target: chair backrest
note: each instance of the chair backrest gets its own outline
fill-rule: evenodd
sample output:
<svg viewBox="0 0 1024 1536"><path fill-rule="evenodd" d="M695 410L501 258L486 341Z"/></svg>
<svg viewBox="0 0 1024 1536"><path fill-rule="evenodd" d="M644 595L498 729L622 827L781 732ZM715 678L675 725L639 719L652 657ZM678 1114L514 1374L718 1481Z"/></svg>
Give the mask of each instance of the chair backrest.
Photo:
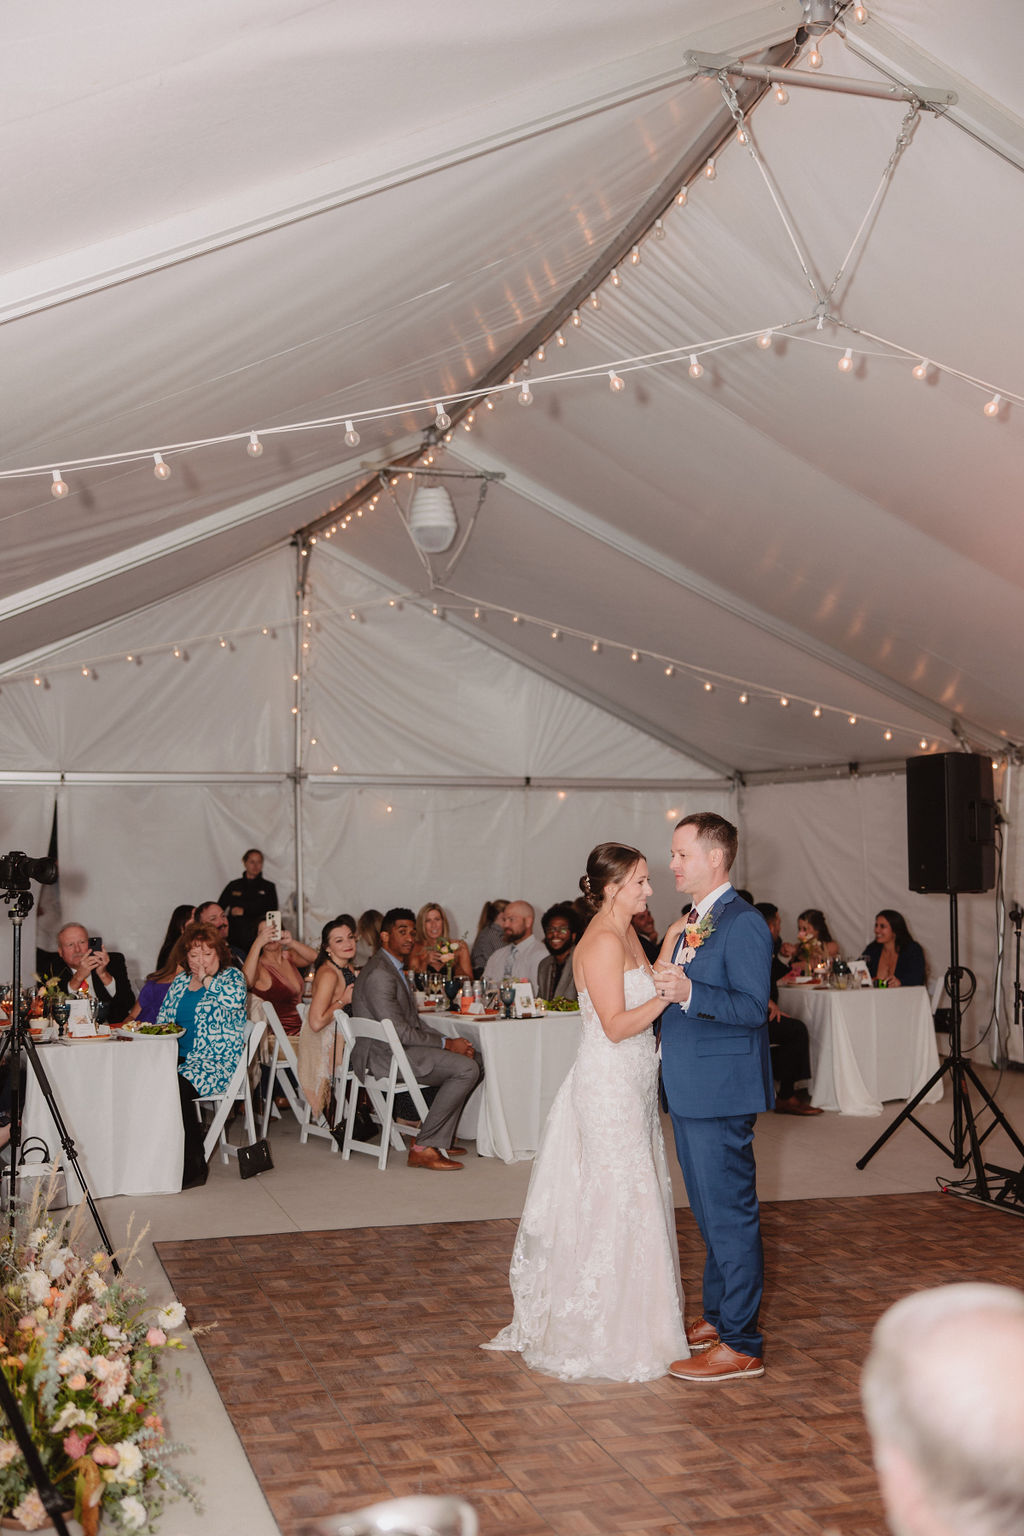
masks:
<svg viewBox="0 0 1024 1536"><path fill-rule="evenodd" d="M352 1017L347 1020L347 1029L353 1041L363 1038L386 1044L390 1048L393 1062L391 1076L398 1089L409 1092L421 1119L426 1119L429 1111L420 1086L394 1025L390 1019L377 1020Z"/></svg>

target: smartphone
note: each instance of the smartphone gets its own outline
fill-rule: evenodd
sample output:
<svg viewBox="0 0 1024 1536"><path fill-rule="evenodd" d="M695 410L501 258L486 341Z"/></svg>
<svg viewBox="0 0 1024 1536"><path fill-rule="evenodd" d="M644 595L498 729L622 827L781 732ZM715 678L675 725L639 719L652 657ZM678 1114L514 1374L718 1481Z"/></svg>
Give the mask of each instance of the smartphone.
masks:
<svg viewBox="0 0 1024 1536"><path fill-rule="evenodd" d="M279 941L282 933L281 911L279 909L266 912L265 917L266 921L270 924L273 931L272 935L273 939Z"/></svg>
<svg viewBox="0 0 1024 1536"><path fill-rule="evenodd" d="M94 953L98 952L103 948L102 939L98 937L90 937L88 941L88 947L89 951Z"/></svg>

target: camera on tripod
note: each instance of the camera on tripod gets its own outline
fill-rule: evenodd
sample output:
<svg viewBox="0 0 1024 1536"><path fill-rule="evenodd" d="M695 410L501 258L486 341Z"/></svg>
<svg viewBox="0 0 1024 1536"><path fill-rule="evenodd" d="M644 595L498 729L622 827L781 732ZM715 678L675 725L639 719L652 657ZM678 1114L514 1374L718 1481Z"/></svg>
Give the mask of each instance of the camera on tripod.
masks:
<svg viewBox="0 0 1024 1536"><path fill-rule="evenodd" d="M31 880L41 884L53 884L57 878L57 864L49 858L31 858L21 851L13 851L0 857L0 889L12 892L28 891Z"/></svg>

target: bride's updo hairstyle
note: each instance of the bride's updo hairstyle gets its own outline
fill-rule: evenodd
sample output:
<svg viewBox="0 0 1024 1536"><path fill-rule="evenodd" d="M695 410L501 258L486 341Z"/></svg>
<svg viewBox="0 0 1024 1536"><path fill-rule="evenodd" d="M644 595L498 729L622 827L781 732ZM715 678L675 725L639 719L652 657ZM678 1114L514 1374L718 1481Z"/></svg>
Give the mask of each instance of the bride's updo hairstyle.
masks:
<svg viewBox="0 0 1024 1536"><path fill-rule="evenodd" d="M622 883L644 857L638 849L612 842L597 844L588 857L586 872L579 883L584 899L594 912L600 910L608 884Z"/></svg>

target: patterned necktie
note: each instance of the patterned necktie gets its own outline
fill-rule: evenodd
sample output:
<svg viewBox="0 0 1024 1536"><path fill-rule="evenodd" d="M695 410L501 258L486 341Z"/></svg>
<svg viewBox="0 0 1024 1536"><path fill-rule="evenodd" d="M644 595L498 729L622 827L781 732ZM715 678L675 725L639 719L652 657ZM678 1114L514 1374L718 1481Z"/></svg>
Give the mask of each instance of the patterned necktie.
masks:
<svg viewBox="0 0 1024 1536"><path fill-rule="evenodd" d="M698 923L698 910L696 906L692 906L686 918L686 925L692 925Z"/></svg>
<svg viewBox="0 0 1024 1536"><path fill-rule="evenodd" d="M507 976L512 976L516 974L515 969L516 959L518 946L514 942L510 947L510 951L504 974Z"/></svg>

